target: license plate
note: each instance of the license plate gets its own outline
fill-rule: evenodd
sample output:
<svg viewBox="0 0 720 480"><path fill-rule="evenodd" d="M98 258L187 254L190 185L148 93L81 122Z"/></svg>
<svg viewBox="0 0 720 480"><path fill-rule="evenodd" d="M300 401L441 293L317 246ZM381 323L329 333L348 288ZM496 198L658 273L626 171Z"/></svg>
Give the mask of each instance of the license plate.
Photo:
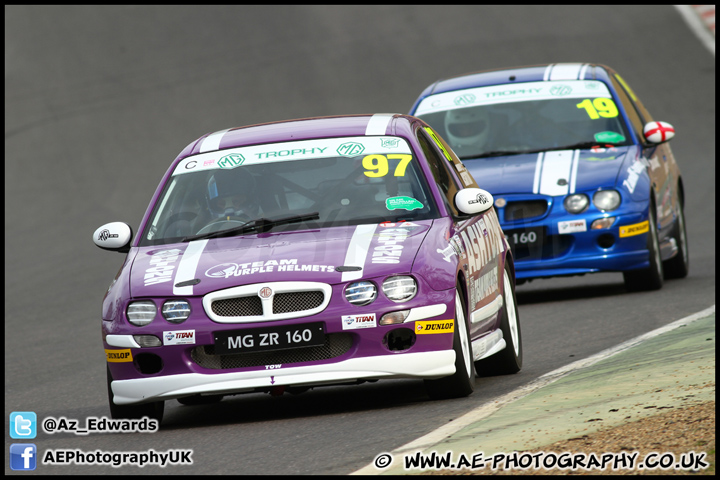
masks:
<svg viewBox="0 0 720 480"><path fill-rule="evenodd" d="M282 326L273 326L249 329L244 329L214 332L215 354L241 353L265 351L314 346L322 346L325 342L324 322L315 322L306 324Z"/></svg>
<svg viewBox="0 0 720 480"><path fill-rule="evenodd" d="M504 231L511 248L516 259L526 257L535 257L541 255L543 245L545 242L545 227L529 227L529 228L509 230Z"/></svg>

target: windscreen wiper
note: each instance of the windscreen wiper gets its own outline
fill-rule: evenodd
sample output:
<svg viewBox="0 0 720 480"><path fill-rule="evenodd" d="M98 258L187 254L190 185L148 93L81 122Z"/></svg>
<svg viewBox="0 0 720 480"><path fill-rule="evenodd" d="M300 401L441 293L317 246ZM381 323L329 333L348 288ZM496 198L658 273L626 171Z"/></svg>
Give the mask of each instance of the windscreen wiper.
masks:
<svg viewBox="0 0 720 480"><path fill-rule="evenodd" d="M521 150L494 150L496 151L485 152L478 155L460 157L461 160L490 157L511 155L515 155L527 153L534 153L533 151Z"/></svg>
<svg viewBox="0 0 720 480"><path fill-rule="evenodd" d="M303 222L309 220L315 220L319 219L319 212L315 212L309 214L289 216L275 219L261 218L250 221L242 225L228 229L215 232L211 232L189 236L182 239L181 242L186 242L203 239L217 238L221 237L237 235L251 231L256 230L260 233L266 232L275 227L280 225Z"/></svg>
<svg viewBox="0 0 720 480"><path fill-rule="evenodd" d="M574 144L564 146L548 148L544 150L566 150L587 149L591 148L595 146L605 147L612 146L617 146L617 145L605 142L591 141L585 141L587 142L582 142Z"/></svg>

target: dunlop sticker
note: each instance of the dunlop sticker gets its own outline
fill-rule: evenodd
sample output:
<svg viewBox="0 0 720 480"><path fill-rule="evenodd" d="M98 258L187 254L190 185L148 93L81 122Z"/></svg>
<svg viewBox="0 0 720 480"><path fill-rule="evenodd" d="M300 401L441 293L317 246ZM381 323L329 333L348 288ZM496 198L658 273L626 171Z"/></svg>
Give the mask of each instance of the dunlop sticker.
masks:
<svg viewBox="0 0 720 480"><path fill-rule="evenodd" d="M649 231L649 221L645 221L637 224L622 226L619 229L619 235L621 238L626 237L633 236L645 233Z"/></svg>
<svg viewBox="0 0 720 480"><path fill-rule="evenodd" d="M132 354L130 349L118 350L109 350L105 349L106 356L108 362L116 363L125 362L133 362Z"/></svg>
<svg viewBox="0 0 720 480"><path fill-rule="evenodd" d="M453 318L448 320L420 321L415 322L415 334L435 334L450 333L454 332L454 322Z"/></svg>

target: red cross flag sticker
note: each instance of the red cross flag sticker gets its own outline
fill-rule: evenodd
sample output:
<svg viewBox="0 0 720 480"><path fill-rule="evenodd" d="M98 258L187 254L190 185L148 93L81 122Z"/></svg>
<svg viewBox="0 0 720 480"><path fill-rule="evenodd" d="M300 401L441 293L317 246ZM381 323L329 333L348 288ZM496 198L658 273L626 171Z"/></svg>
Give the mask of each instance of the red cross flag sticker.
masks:
<svg viewBox="0 0 720 480"><path fill-rule="evenodd" d="M675 134L674 126L666 122L650 122L645 125L643 132L646 139L652 143L661 143L669 140L673 138Z"/></svg>

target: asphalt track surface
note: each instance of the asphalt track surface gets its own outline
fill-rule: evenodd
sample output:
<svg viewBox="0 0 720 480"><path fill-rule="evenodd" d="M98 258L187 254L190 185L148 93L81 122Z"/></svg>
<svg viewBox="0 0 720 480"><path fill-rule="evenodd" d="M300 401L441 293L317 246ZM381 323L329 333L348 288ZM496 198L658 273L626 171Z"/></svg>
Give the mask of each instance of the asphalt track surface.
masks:
<svg viewBox="0 0 720 480"><path fill-rule="evenodd" d="M627 293L620 273L537 281L517 287L525 353L524 369L517 375L477 379L475 393L464 399L432 403L425 395L422 382L398 381L314 390L299 396L239 395L212 406L185 407L173 401L167 404L162 430L151 434L39 434L34 441L40 454L57 449L116 452L180 449L192 450L193 465L180 467L83 465L38 465L36 474L347 474L367 465L376 455L400 447L545 374L715 305L715 61L672 6L612 6L555 6L486 7L392 6L175 7L5 6L5 385L6 459L10 447L9 414L15 411L35 411L38 419L63 417L80 420L108 415L103 351L100 336L100 305L103 294L122 263L122 255L100 250L91 242L91 232L104 223L123 220L136 228L160 178L180 149L203 134L234 126L318 115L407 112L418 93L435 79L481 69L553 62L596 62L611 65L630 83L656 119L671 122L678 132L671 145L684 175L691 268L687 279L668 281L660 292ZM5 474L15 474L5 461Z"/></svg>

